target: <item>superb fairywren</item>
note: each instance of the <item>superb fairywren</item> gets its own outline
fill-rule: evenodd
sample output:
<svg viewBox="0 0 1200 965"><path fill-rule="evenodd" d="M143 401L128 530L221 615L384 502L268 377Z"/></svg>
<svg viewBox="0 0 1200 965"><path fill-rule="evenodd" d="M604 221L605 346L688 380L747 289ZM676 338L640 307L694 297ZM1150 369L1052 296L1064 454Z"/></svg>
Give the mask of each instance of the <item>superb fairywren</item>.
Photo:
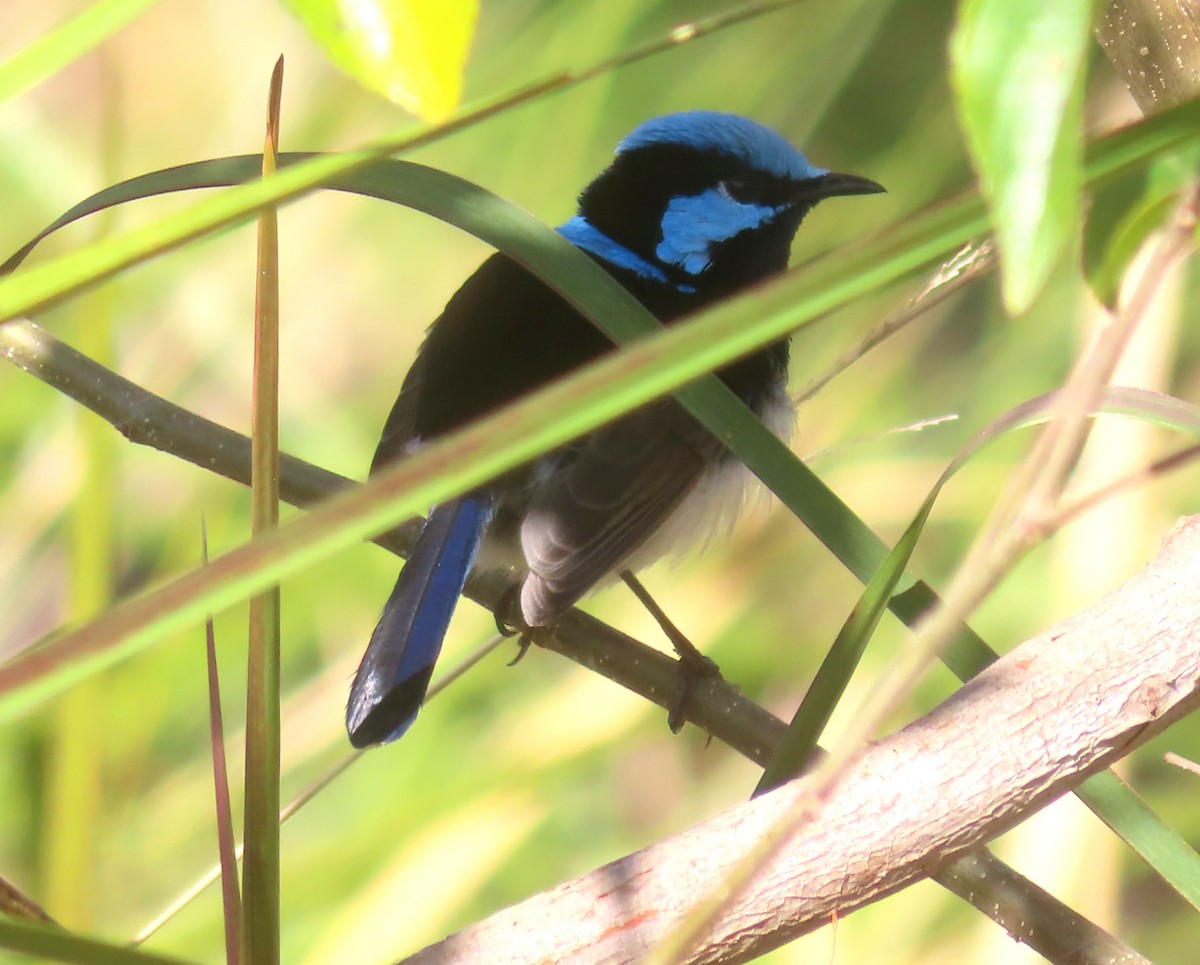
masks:
<svg viewBox="0 0 1200 965"><path fill-rule="evenodd" d="M472 564L509 568L518 584L522 616L529 627L546 626L610 574L647 565L668 551L731 522L741 506L749 473L719 441L670 397L655 401L464 496L434 507L380 617L352 686L347 711L347 729L354 747L395 740L412 724L426 690L450 620ZM815 167L779 134L745 117L709 111L689 111L645 121L618 145L613 163L583 190L576 215L557 231L591 256L661 320L669 323L786 268L792 236L809 210L824 197L882 192L876 182ZM613 349L609 340L556 293L502 254L495 254L466 281L430 328L387 420L371 470L492 411ZM789 434L794 415L786 390L788 342L784 339L715 373L775 432Z"/></svg>

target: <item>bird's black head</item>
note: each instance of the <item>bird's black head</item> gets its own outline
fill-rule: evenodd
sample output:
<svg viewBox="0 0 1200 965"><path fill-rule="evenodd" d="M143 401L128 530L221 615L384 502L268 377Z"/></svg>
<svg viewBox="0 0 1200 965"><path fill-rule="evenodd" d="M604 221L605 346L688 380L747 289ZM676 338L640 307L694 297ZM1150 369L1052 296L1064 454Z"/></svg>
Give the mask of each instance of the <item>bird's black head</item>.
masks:
<svg viewBox="0 0 1200 965"><path fill-rule="evenodd" d="M668 283L679 291L721 295L786 268L791 241L803 217L819 200L831 196L882 192L884 188L865 178L831 173L813 165L779 133L742 116L710 111L691 111L658 117L640 125L619 144L614 162L585 189L579 200L579 215L560 229L568 239L601 259L654 281Z"/></svg>

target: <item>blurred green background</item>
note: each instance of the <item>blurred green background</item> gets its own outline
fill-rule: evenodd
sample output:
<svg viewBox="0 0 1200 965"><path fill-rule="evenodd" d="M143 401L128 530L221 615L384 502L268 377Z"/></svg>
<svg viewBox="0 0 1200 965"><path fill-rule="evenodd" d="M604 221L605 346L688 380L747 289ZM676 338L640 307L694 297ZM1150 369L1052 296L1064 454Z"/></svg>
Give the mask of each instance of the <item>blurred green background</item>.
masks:
<svg viewBox="0 0 1200 965"><path fill-rule="evenodd" d="M511 671L506 647L433 702L403 742L367 754L283 829L283 959L290 963L387 962L492 911L744 800L757 779L755 768L692 727L672 738L660 711L556 656L535 650ZM797 238L797 261L853 241L969 185L971 177L947 86L946 44L954 9L943 1L797 4L503 114L408 156L471 179L558 224L624 133L655 113L698 107L738 111L779 128L819 165L872 177L890 188L887 196L829 203L811 216ZM105 45L31 92L0 105L0 255L7 255L74 202L116 180L173 164L260 149L267 77L279 52L286 56L282 149L333 150L357 145L405 123L404 114L336 73L277 5L195 0L160 4ZM137 932L216 860L201 630L161 645L0 732L0 870L67 924L120 940ZM196 563L202 514L215 553L247 538L249 495L235 485L124 440L26 373L3 366L0 380L0 660L87 609L108 578L119 595ZM795 448L887 540L896 538L945 464L973 433L1012 405L1057 386L1086 335L1104 319L1070 262L1059 266L1048 293L1020 320L1003 316L992 279L978 282L852 367L801 410ZM488 250L481 243L426 217L356 198L320 193L282 211L282 444L288 452L354 478L364 475L381 425L426 325ZM241 431L248 429L255 237L243 228L160 258L38 319L46 328L156 393ZM786 512L760 510L728 542L644 578L669 613L735 684L787 717L857 597L858 585ZM366 545L283 585L285 801L348 754L341 718L348 682L396 571L391 555ZM972 622L1001 651L1085 605L1144 565L1177 515L1194 510L1195 469L1112 499L1030 555ZM1200 922L1071 799L1054 805L996 844L1018 869L1158 962L1194 962ZM485 2L466 80L467 99L491 97L565 69L580 69L661 35L679 22L732 8L728 2ZM769 956L769 962L1020 962L1036 959L940 888L925 882ZM1028 438L992 445L946 491L918 552L915 568L936 585L945 582ZM1180 271L1136 338L1118 380L1200 400L1196 336L1182 325L1196 301L1189 270ZM1167 748L1196 757L1200 728L1192 719L1131 756L1122 770L1190 841L1200 838L1194 781L1160 762ZM918 279L813 327L793 344L793 383L802 386L920 286ZM1078 477L1080 490L1136 467L1169 443L1158 432L1130 423L1103 422ZM222 954L219 893L212 888L152 938L152 948L214 962ZM216 619L234 780L239 787L245 613L242 607ZM8 55L85 4L4 0L0 57ZM1099 132L1136 118L1136 110L1097 49L1088 82L1089 124ZM166 198L83 223L48 241L40 258L182 203ZM613 589L584 606L648 642L660 636L630 595ZM465 604L447 641L448 665L492 632L490 615ZM866 656L863 679L886 664L908 635L889 618ZM940 669L914 694L911 717L954 689ZM920 431L893 431L945 415L957 418Z"/></svg>

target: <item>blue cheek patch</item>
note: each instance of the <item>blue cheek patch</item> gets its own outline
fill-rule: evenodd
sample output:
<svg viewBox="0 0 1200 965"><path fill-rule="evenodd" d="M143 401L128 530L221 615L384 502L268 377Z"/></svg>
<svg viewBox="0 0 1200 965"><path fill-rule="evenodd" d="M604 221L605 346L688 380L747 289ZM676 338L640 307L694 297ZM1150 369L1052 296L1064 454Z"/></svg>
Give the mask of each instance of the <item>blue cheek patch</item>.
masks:
<svg viewBox="0 0 1200 965"><path fill-rule="evenodd" d="M683 292L694 292L694 288L672 282L661 268L646 260L598 230L582 216L577 216L556 229L559 234L571 243L599 259L622 269L630 271L641 277L669 285Z"/></svg>
<svg viewBox="0 0 1200 965"><path fill-rule="evenodd" d="M672 198L661 220L662 239L655 252L658 258L665 263L677 265L690 275L698 275L710 265L710 252L713 245L770 222L783 208L739 202L721 188L711 188L699 194Z"/></svg>

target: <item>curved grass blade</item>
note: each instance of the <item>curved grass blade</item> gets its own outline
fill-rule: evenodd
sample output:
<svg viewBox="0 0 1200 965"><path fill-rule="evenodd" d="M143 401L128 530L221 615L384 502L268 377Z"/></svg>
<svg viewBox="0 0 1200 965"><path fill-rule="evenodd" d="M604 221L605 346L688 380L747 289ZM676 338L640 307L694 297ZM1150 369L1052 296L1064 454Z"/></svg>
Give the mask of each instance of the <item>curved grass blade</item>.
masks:
<svg viewBox="0 0 1200 965"><path fill-rule="evenodd" d="M56 926L0 919L0 948L30 956L39 960L86 965L195 965L183 959L161 955L74 934Z"/></svg>
<svg viewBox="0 0 1200 965"><path fill-rule="evenodd" d="M87 6L78 14L25 46L0 65L0 103L38 84L89 52L158 2L158 0L100 0Z"/></svg>
<svg viewBox="0 0 1200 965"><path fill-rule="evenodd" d="M753 298L728 301L688 322L649 337L512 409L445 440L355 493L340 496L321 509L215 561L204 573L187 573L160 590L130 599L88 626L66 634L0 670L0 717L15 713L75 680L282 578L467 489L795 329L867 291L875 290L941 259L987 227L979 200L970 197L911 218L886 236L835 259L824 260L757 290ZM724 440L754 439L753 445L736 442L737 452L865 583L877 571L887 551L879 539L741 405L719 406L712 401L729 390L712 378L681 389L679 398ZM529 216L475 187L427 203L438 216L454 223L485 223L488 240L505 236L504 250L524 263L595 320L598 303L613 304L614 314L602 313L606 331L621 337L626 324L657 326L628 294L583 254ZM1194 141L1200 133L1200 104L1193 101L1104 139L1091 151L1091 171L1097 179L1115 176L1154 155ZM992 657L979 638L964 634L945 660L959 676L970 676ZM917 620L936 599L929 587L916 582L891 599L891 609L907 622ZM458 179L421 168L418 176L443 190ZM276 185L272 192L254 196L259 204L287 195ZM350 167L321 168L325 179L346 175Z"/></svg>

